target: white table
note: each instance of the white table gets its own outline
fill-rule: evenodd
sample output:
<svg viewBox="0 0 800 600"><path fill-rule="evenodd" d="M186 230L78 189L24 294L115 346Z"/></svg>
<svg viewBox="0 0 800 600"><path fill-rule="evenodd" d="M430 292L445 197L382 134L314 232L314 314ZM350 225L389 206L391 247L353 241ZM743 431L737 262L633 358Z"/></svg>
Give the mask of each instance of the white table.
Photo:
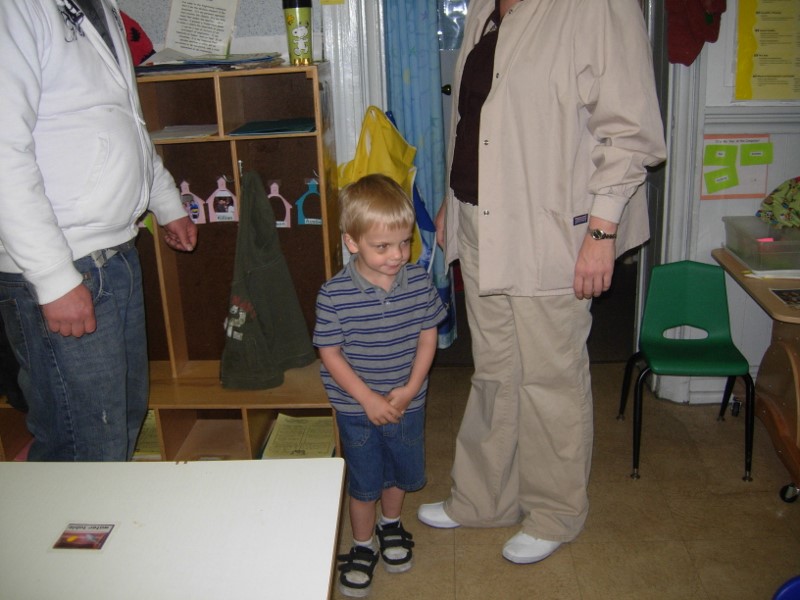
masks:
<svg viewBox="0 0 800 600"><path fill-rule="evenodd" d="M0 463L0 599L29 600L104 598L118 600L215 600L282 599L312 600L329 598L345 466L341 458L312 459L192 462L188 463L137 462L129 463ZM101 550L52 548L69 523L111 524L115 525Z"/></svg>

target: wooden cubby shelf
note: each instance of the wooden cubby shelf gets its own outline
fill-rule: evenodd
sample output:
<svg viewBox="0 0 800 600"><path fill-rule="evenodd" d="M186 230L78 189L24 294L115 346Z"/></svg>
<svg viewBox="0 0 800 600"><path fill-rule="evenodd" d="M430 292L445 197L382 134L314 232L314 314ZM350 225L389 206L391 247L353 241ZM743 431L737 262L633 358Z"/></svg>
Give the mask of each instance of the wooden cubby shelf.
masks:
<svg viewBox="0 0 800 600"><path fill-rule="evenodd" d="M213 132L205 136L186 139L156 136L157 150L178 184L188 181L191 191L202 199L210 197L222 175L231 183L229 189L239 198L242 173L257 171L268 191L271 182L279 182L280 194L292 204L308 189L308 180L317 179L320 197L319 206L307 207L306 213L323 225L298 225L296 209L292 213L291 227L278 229L280 242L310 334L313 328L315 298L321 284L341 267L341 246L335 204L337 195L329 64L307 66L140 77L139 91L146 122L151 133L188 126L203 126ZM199 226L198 248L191 254L175 253L145 231L138 242L146 275L145 288L151 368L150 408L154 411L163 460L241 459L258 457L271 426L280 411L293 416L334 415L319 378L319 363L286 372L283 386L265 390L233 390L220 387L218 363L226 341L222 324L227 313L238 223L207 223ZM313 132L231 136L227 134L249 122L313 118ZM277 200L273 207L278 220L283 219L283 207Z"/></svg>

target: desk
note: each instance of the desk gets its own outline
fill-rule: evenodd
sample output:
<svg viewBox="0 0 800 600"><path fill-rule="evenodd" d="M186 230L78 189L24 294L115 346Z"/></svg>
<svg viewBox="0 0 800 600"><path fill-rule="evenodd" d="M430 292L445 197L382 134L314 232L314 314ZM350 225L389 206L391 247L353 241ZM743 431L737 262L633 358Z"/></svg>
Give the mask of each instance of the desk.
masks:
<svg viewBox="0 0 800 600"><path fill-rule="evenodd" d="M756 393L756 413L765 425L781 460L789 472L795 486L800 486L800 385L800 311L784 304L770 289L791 289L800 288L800 279L759 279L746 276L748 268L726 249L721 248L712 251L712 256L735 281L746 291L773 320L771 342L761 361L755 383Z"/></svg>
<svg viewBox="0 0 800 600"><path fill-rule="evenodd" d="M19 600L107 598L118 600L204 600L273 598L305 600L321 600L329 597L344 473L342 458L318 459L224 461L177 463L0 463L1 506L0 517L0 598ZM52 548L69 523L111 524L115 525L101 550Z"/></svg>

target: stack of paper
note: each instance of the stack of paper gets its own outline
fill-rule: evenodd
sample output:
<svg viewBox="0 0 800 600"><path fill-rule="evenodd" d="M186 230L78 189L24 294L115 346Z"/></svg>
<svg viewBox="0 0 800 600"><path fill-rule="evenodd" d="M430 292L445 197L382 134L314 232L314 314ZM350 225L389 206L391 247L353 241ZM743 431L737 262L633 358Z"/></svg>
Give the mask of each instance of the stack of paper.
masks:
<svg viewBox="0 0 800 600"><path fill-rule="evenodd" d="M157 461L161 460L161 454L156 425L156 418L153 410L148 410L147 415L140 431L136 446L134 453L133 460L138 461L153 460Z"/></svg>
<svg viewBox="0 0 800 600"><path fill-rule="evenodd" d="M309 133L315 131L316 127L315 122L313 117L297 118L269 120L250 121L228 133L232 136L245 136L270 135L298 133Z"/></svg>
<svg viewBox="0 0 800 600"><path fill-rule="evenodd" d="M274 66L283 62L279 52L265 52L249 54L231 54L230 50L233 38L235 18L238 7L238 0L207 0L200 2L193 0L172 0L164 49L154 54L142 65L136 67L137 74L142 75L171 71L187 72L208 70Z"/></svg>
<svg viewBox="0 0 800 600"><path fill-rule="evenodd" d="M262 455L262 459L289 458L328 458L334 455L335 446L333 422L333 416L317 416L293 417L280 413L269 436Z"/></svg>

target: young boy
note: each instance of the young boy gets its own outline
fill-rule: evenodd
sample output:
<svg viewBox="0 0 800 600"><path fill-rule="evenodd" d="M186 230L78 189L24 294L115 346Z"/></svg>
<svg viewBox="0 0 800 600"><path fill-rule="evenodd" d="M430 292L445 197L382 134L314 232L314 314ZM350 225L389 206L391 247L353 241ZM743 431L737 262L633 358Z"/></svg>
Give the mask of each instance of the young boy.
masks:
<svg viewBox="0 0 800 600"><path fill-rule="evenodd" d="M368 175L344 188L340 194L340 227L345 245L352 256L348 266L323 285L317 299L314 345L320 350L322 380L336 415L348 476L349 510L354 541L350 553L338 556L340 593L352 597L367 597L378 557L373 531L377 534L380 553L387 571L397 573L411 569L413 540L399 521L405 492L419 490L425 483L424 460L424 410L428 373L437 347L437 324L445 317L445 309L424 268L408 262L415 219L413 205L400 186L384 175ZM382 516L376 527L376 503L380 499Z"/></svg>

